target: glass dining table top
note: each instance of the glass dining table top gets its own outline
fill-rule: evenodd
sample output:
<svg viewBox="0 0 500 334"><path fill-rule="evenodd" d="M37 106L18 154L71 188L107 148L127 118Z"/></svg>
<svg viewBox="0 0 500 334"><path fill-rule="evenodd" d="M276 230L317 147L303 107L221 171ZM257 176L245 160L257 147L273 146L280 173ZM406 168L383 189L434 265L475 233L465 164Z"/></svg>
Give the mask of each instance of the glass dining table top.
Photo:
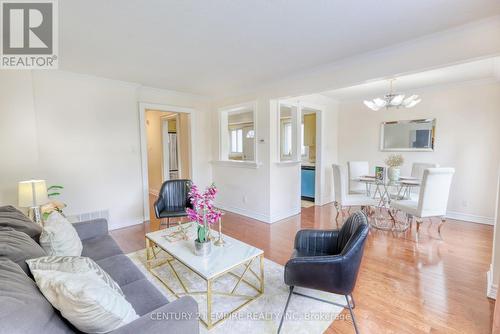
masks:
<svg viewBox="0 0 500 334"><path fill-rule="evenodd" d="M379 179L374 176L362 176L355 179L356 181L374 184L377 184L390 186L411 185L417 186L421 183L420 182L417 178L403 176L398 179L400 180L391 180L387 178L383 179Z"/></svg>

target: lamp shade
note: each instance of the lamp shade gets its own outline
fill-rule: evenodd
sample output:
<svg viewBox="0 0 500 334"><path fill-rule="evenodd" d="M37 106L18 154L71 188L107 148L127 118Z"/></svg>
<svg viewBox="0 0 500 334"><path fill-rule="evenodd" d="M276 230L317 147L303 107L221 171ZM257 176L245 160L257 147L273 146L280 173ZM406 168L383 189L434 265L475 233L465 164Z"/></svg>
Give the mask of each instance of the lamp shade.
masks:
<svg viewBox="0 0 500 334"><path fill-rule="evenodd" d="M46 183L44 180L31 180L19 182L18 187L18 207L34 207L42 205L47 203L48 199Z"/></svg>

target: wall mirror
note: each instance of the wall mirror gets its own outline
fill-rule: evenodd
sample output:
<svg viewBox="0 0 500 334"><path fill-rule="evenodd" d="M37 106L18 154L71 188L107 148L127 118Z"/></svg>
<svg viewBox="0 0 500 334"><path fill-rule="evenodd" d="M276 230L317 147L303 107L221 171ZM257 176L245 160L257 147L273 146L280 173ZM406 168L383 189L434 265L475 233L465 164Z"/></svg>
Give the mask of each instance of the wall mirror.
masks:
<svg viewBox="0 0 500 334"><path fill-rule="evenodd" d="M220 113L221 135L221 160L248 161L255 161L256 141L255 116L255 106L252 102L231 108L222 110Z"/></svg>
<svg viewBox="0 0 500 334"><path fill-rule="evenodd" d="M296 160L296 147L297 139L296 141L297 131L296 132L297 124L297 106L280 102L279 105L279 149L280 161L292 161Z"/></svg>
<svg viewBox="0 0 500 334"><path fill-rule="evenodd" d="M383 151L433 151L434 149L436 119L418 119L416 120L408 120L387 122L381 123L381 132L380 149Z"/></svg>

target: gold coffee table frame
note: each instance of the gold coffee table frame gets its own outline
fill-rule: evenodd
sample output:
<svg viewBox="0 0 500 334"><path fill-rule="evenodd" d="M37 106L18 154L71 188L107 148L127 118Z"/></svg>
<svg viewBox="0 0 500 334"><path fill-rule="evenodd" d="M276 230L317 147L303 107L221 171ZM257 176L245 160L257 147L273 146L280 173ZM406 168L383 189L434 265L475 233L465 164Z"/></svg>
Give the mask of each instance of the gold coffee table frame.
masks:
<svg viewBox="0 0 500 334"><path fill-rule="evenodd" d="M146 236L147 269L153 275L173 294L178 298L187 295L196 295L205 294L207 297L207 322L199 316L199 319L209 330L226 319L246 305L261 296L264 292L264 253L257 255L252 258L234 266L221 273L208 279L205 278L180 260L175 257ZM212 299L213 295L220 295L237 297L241 297L247 300L232 310L225 312L223 317L214 322L212 318ZM177 261L190 270L195 273L206 282L207 291L190 291L179 275L172 264L173 261ZM230 292L217 291L213 290L213 282L218 278L227 274L231 275L238 279L237 282ZM175 277L181 285L183 292L176 292L163 277L154 271L154 269L167 264ZM242 282L258 292L253 296L234 293ZM260 272L258 275L251 267L252 263L259 257L260 265ZM259 285L258 287L248 281L245 277L246 274L252 274L258 281ZM157 255L163 251L169 257L161 261L154 263L157 259ZM241 275L233 273L232 270L240 266L244 266L244 270Z"/></svg>

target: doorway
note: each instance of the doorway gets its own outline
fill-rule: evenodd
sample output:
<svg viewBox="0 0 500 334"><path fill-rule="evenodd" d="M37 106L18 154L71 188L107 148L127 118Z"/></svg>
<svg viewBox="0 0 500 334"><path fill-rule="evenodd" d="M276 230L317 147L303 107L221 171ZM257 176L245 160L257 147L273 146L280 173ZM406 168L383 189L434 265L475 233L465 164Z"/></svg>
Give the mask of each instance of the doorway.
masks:
<svg viewBox="0 0 500 334"><path fill-rule="evenodd" d="M141 130L141 141L144 201L144 218L147 222L154 214L151 205L158 196L162 185L165 181L177 179L192 179L191 128L191 111L181 108L158 105L145 105L141 104L140 108Z"/></svg>
<svg viewBox="0 0 500 334"><path fill-rule="evenodd" d="M299 143L300 149L300 156L301 166L300 177L301 191L300 195L302 208L307 208L316 205L320 203L318 196L320 192L319 187L320 168L318 168L319 164L319 153L320 141L318 136L320 127L319 123L320 111L314 108L303 105L299 108L300 114L300 139Z"/></svg>

